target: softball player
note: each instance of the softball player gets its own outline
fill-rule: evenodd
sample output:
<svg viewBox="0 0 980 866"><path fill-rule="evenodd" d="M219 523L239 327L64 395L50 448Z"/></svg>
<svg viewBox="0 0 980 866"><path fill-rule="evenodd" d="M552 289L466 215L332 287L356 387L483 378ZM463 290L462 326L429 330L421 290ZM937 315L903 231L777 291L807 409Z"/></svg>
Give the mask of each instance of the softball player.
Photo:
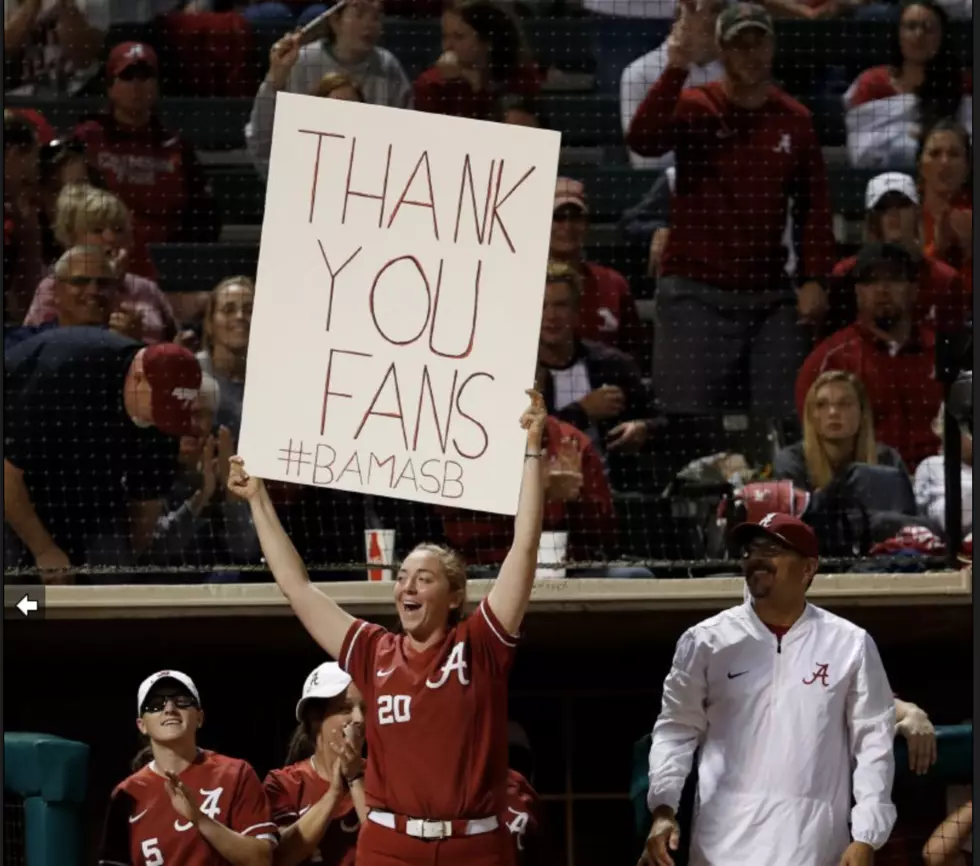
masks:
<svg viewBox="0 0 980 866"><path fill-rule="evenodd" d="M138 687L138 730L149 742L134 761L135 772L114 788L110 799L99 860L101 866L226 866L255 866L259 863L269 863L278 837L265 793L254 770L247 762L198 748L197 733L204 721L199 691L189 676L178 671L164 670L150 676Z"/></svg>
<svg viewBox="0 0 980 866"><path fill-rule="evenodd" d="M228 488L250 502L253 519L266 559L278 585L311 635L349 674L365 699L368 756L365 783L368 818L358 837L357 866L413 866L437 861L444 866L510 866L514 861L514 845L500 819L505 810L508 762L507 678L516 651L519 629L533 588L544 501L544 467L541 460L546 412L542 395L530 390L531 404L520 420L528 438L513 544L489 593L470 617L461 615L466 598L466 566L455 552L435 545L420 545L401 564L393 594L401 629L397 634L349 615L310 582L306 569L280 523L262 483L249 477L240 458L233 458Z"/></svg>
<svg viewBox="0 0 980 866"><path fill-rule="evenodd" d="M320 664L308 677L296 707L296 718L299 724L291 742L285 768L270 771L264 783L274 819L280 830L280 843L275 852L274 866L320 863L326 866L354 866L357 840L361 824L367 815L363 784L363 752L364 706L360 693L347 674L334 662Z"/></svg>

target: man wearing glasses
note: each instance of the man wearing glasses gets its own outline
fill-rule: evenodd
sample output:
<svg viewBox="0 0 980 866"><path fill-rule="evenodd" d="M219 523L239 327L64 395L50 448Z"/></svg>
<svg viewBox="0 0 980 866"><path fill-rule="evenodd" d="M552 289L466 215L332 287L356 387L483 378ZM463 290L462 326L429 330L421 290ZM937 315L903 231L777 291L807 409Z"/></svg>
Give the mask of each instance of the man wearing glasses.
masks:
<svg viewBox="0 0 980 866"><path fill-rule="evenodd" d="M869 866L892 830L897 813L890 799L894 770L895 701L875 643L863 629L807 602L806 594L818 569L818 544L814 531L797 517L772 513L736 527L729 538L734 552L739 554L750 597L742 604L695 625L680 637L663 692L661 712L652 733L648 803L654 818L643 861L654 866L671 866L680 838L675 813L695 752L698 748L698 807L692 828L690 862L694 866L725 866L750 863L757 866Z"/></svg>

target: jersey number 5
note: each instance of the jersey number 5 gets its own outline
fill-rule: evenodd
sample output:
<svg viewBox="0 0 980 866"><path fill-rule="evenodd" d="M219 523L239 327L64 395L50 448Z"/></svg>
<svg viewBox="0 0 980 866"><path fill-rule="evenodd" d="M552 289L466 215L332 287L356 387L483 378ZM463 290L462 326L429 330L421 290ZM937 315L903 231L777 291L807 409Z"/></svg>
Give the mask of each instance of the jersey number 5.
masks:
<svg viewBox="0 0 980 866"><path fill-rule="evenodd" d="M145 866L162 866L164 859L159 847L159 840L156 838L145 839L141 844L141 849L144 859Z"/></svg>
<svg viewBox="0 0 980 866"><path fill-rule="evenodd" d="M404 723L410 721L410 711L411 697L404 695L380 695L378 699L378 720L380 725L388 725L396 723Z"/></svg>

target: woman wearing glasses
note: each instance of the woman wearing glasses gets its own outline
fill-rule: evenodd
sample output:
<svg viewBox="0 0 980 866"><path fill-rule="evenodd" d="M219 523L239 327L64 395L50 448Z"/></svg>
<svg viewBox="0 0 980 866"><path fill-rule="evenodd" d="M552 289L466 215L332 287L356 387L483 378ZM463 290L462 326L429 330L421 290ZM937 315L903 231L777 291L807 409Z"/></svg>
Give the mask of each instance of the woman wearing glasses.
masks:
<svg viewBox="0 0 980 866"><path fill-rule="evenodd" d="M108 866L162 866L176 863L185 866L269 866L278 837L267 799L257 775L248 763L197 747L197 733L204 720L198 689L187 674L167 669L149 676L139 687L137 728L147 743L134 760L134 773L114 788L109 805L98 863Z"/></svg>

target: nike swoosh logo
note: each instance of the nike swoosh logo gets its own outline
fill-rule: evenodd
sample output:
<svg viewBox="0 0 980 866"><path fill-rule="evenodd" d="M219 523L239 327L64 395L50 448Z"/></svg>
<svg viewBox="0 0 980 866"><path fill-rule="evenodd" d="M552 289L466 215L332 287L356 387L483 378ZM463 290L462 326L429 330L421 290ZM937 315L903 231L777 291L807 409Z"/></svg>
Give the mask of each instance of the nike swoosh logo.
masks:
<svg viewBox="0 0 980 866"><path fill-rule="evenodd" d="M390 676L393 672L395 668L393 667L385 671L380 669L377 672L377 678L384 678Z"/></svg>
<svg viewBox="0 0 980 866"><path fill-rule="evenodd" d="M149 809L145 809L137 815L130 816L128 820L130 824L134 824L144 816Z"/></svg>
<svg viewBox="0 0 980 866"><path fill-rule="evenodd" d="M730 679L734 679L744 675L749 671L742 671L744 672L734 673L729 672L726 676Z"/></svg>

